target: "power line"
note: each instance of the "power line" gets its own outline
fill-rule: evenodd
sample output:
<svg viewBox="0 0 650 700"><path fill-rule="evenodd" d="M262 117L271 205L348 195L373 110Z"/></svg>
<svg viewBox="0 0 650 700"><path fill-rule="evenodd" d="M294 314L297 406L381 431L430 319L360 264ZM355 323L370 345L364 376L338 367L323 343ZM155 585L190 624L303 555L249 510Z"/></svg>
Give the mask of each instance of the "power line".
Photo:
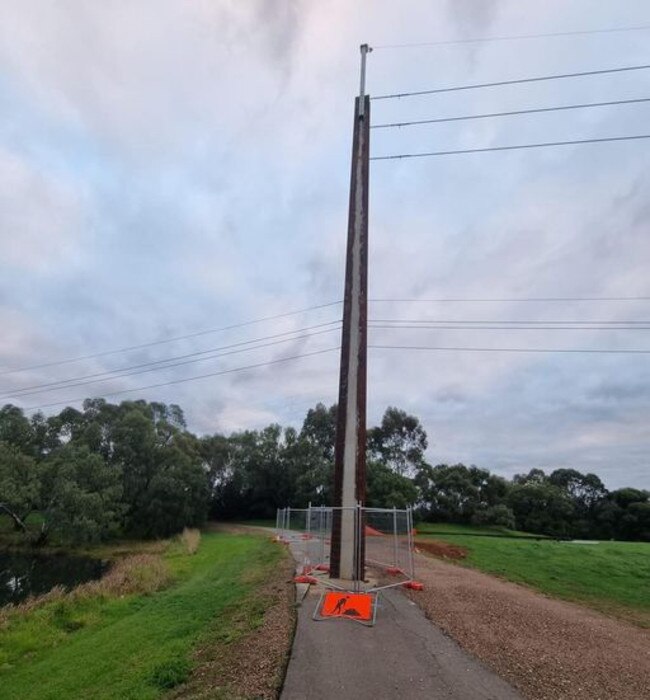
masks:
<svg viewBox="0 0 650 700"><path fill-rule="evenodd" d="M412 48L419 48L452 45L493 42L521 40L571 36L601 34L640 31L650 29L650 24L625 27L585 30L514 35L498 36L468 39L446 40L441 40L429 42L423 42L396 44L373 45L372 50Z"/></svg>
<svg viewBox="0 0 650 700"><path fill-rule="evenodd" d="M5 395L1 398L15 397L19 398L29 395L43 393L104 382L177 367L208 360L216 359L245 352L269 347L292 341L306 339L336 330L335 328L328 329L259 344L249 347L192 359L168 364L161 367L156 367L118 374L112 374L103 378L77 381L71 379L64 383L53 382L49 384L32 387L27 387Z"/></svg>
<svg viewBox="0 0 650 700"><path fill-rule="evenodd" d="M557 74L499 81L430 89L426 90L372 96L370 100L383 100L443 93L449 92L527 83L574 78L641 70L650 68L650 64L638 65L561 74Z"/></svg>
<svg viewBox="0 0 650 700"><path fill-rule="evenodd" d="M577 326L534 326L518 325L514 326L484 325L440 325L436 324L432 325L407 325L369 324L369 328L389 330L407 329L408 330L584 330L611 331L650 330L650 326L593 326L589 325Z"/></svg>
<svg viewBox="0 0 650 700"><path fill-rule="evenodd" d="M567 324L571 325L586 324L600 325L611 324L615 325L624 324L631 324L650 325L650 320L551 320L547 319L543 320L536 319L530 320L505 320L501 319L493 320L470 320L466 319L462 320L434 319L369 319L369 322L380 323L401 323L424 324L436 324L440 323L455 324L493 324L497 323L510 324Z"/></svg>
<svg viewBox="0 0 650 700"><path fill-rule="evenodd" d="M372 303L435 303L458 302L463 303L468 302L472 303L519 302L615 302L642 301L650 301L650 296L629 296L625 297L485 297L475 298L467 297L463 298L459 297L454 298L450 297L442 298L380 298L368 299Z"/></svg>
<svg viewBox="0 0 650 700"><path fill-rule="evenodd" d="M89 359L161 345L211 334L235 329L292 316L341 304L341 300L331 302L269 316L212 329L205 330L161 340L123 347L51 362L11 369L0 372L0 376L21 372L68 364Z"/></svg>
<svg viewBox="0 0 650 700"><path fill-rule="evenodd" d="M602 102L555 106L549 107L497 112L481 114L419 120L403 122L390 123L371 125L370 129L391 128L397 128L438 123L442 123L498 117L532 114L579 109L632 104L650 102L650 98L638 98L634 99L608 101Z"/></svg>
<svg viewBox="0 0 650 700"><path fill-rule="evenodd" d="M165 358L126 367L119 367L109 370L87 374L42 384L34 384L16 389L10 393L0 395L0 399L6 396L16 396L26 391L54 386L64 388L71 382L76 382L88 379L94 379L98 377L106 377L113 380L116 373L127 372L131 374L140 374L140 372L131 372L131 370L137 370L150 367L161 370L170 367L176 367L180 364L191 364L187 362L173 364L165 364L192 357L199 358L193 361L209 360L223 355L212 355L212 353L218 353L223 350L229 350L233 348L242 348L239 352L256 349L255 347L249 348L244 347L286 336L292 336L328 326L340 325L341 321L336 320L307 327L252 339L208 349ZM295 337L286 338L283 342L295 340L306 336L299 335ZM331 328L326 331L308 334L309 336L331 331L336 329ZM237 354L233 352L226 355ZM158 367L155 365L163 365Z"/></svg>
<svg viewBox="0 0 650 700"><path fill-rule="evenodd" d="M378 349L411 350L442 351L475 352L493 352L516 353L571 353L580 354L584 353L591 354L650 354L650 350L642 349L564 349L542 348L499 348L471 347L413 346L379 345L368 345L369 348Z"/></svg>
<svg viewBox="0 0 650 700"><path fill-rule="evenodd" d="M99 383L177 367L273 346L287 342L306 339L338 329L334 327L300 335L295 335L298 331L283 333L234 344L164 360L87 375L46 383L23 387L2 396L0 398L21 398L26 396ZM595 323L612 324L624 324L629 322L609 321L577 321L573 322L557 321L437 321L402 320L385 320L369 321L369 328L384 330L577 330L650 330L650 326L622 325L596 326ZM504 326L494 325L499 323L520 324L569 323L590 325L508 325ZM320 324L300 330L305 331L336 323L331 322L327 324ZM292 337L266 342L263 341L288 335ZM650 323L646 321L630 321L629 323ZM195 358L176 362L171 360L187 358ZM239 349L219 352L234 347Z"/></svg>
<svg viewBox="0 0 650 700"><path fill-rule="evenodd" d="M641 135L636 135L575 140L534 143L530 144L512 145L478 148L416 153L387 155L370 157L370 160L376 161L381 160L391 160L415 158L489 152L498 151L505 151L574 145L581 144L588 144L637 140L650 138L650 134L645 134Z"/></svg>
<svg viewBox="0 0 650 700"><path fill-rule="evenodd" d="M297 310L244 322L170 338L165 340L153 341L136 345L128 346L76 357L7 370L0 372L0 376L44 368L59 366L76 362L164 344L243 327L281 318L339 305L342 301L335 301ZM375 298L368 300L372 303L488 303L573 302L629 302L650 301L650 296L622 296L620 297L454 297L430 298L426 299L404 298ZM186 355L176 356L158 362L192 356L199 353L190 353ZM225 346L221 348L214 348L202 352L210 352L230 346ZM311 326L306 329L299 329L290 332L301 332L315 326ZM118 371L138 367L137 365L129 368L121 368L112 371Z"/></svg>
<svg viewBox="0 0 650 700"><path fill-rule="evenodd" d="M334 347L278 359L210 373L164 382L123 390L102 394L102 398L172 385L244 371L269 366L339 350L341 347ZM89 397L79 397L80 398L27 407L23 410L27 411L79 402L84 400Z"/></svg>

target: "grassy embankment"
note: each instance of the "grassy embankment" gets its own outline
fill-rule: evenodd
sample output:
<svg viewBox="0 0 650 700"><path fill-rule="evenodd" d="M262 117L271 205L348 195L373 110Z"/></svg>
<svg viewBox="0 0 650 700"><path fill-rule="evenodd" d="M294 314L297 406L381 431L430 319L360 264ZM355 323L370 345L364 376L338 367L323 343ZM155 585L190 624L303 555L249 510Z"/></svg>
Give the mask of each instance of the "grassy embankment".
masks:
<svg viewBox="0 0 650 700"><path fill-rule="evenodd" d="M486 528L434 523L423 523L417 526L417 539L434 539L467 548L467 557L463 563L509 580L530 586L548 595L581 603L646 627L650 627L650 543L620 542L605 541L587 544L554 541L550 539L534 540L529 535L497 528ZM503 535L498 537L484 535Z"/></svg>
<svg viewBox="0 0 650 700"><path fill-rule="evenodd" d="M78 698L135 698L142 700L159 697L189 680L187 697L196 697L209 688L202 686L209 682L210 697L233 697L229 687L219 689L220 677L213 660L227 659L231 650L262 623L269 602L260 592L260 584L269 578L276 579L276 592L282 590L285 550L262 536L207 533L198 541L177 539L171 542L109 547L95 551L101 556L129 553L103 581L85 584L69 594L55 591L49 596L16 608L0 608L0 698L52 700ZM280 662L272 684L280 684L283 669ZM203 673L193 675L193 669L200 664Z"/></svg>

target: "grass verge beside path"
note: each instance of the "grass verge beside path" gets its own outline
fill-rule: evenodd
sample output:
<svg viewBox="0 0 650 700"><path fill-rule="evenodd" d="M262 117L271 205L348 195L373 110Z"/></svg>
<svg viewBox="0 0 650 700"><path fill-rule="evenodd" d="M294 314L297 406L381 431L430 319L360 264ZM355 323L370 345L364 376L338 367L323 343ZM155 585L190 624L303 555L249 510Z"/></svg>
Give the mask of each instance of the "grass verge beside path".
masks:
<svg viewBox="0 0 650 700"><path fill-rule="evenodd" d="M485 537L519 538L526 539L550 539L543 535L538 535L497 526L476 526L448 523L431 523L423 522L416 525L416 530L418 534L432 535L471 535Z"/></svg>
<svg viewBox="0 0 650 700"><path fill-rule="evenodd" d="M567 600L581 603L644 627L650 627L650 544L646 543L604 541L586 544L548 540L533 541L522 538L477 537L470 534L443 534L444 528L455 528L458 532L459 526L427 524L426 528L418 527L418 539L436 539L466 548L468 553L463 563L514 582L530 586L546 594ZM428 536L426 530L441 533Z"/></svg>
<svg viewBox="0 0 650 700"><path fill-rule="evenodd" d="M279 571L284 576L282 562L287 556L284 549L263 536L211 533L203 535L198 551L192 555L177 542L162 555L171 572L173 583L166 589L149 595L99 596L76 601L57 600L27 611L17 619L10 617L0 621L0 654L4 651L4 663L0 660L0 699L73 700L77 698L112 698L145 700L160 697L172 688L193 680L193 669L202 662L197 656L201 649L209 648L215 655L263 623L266 607L258 592L259 584ZM217 693L219 678L211 677L211 692ZM199 681L194 688L198 698L204 689ZM16 655L14 650L22 645L24 653ZM52 634L58 623L61 628Z"/></svg>

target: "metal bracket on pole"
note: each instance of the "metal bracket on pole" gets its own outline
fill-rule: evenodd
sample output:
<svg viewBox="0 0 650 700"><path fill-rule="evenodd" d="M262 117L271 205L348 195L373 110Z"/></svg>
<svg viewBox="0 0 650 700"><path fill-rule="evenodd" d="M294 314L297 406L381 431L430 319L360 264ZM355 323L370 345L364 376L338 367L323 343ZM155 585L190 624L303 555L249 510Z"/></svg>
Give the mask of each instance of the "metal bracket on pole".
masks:
<svg viewBox="0 0 650 700"><path fill-rule="evenodd" d="M363 119L365 112L365 89L366 67L366 60L367 54L371 52L372 48L367 44L363 44L360 46L361 58L360 79L359 108L359 118Z"/></svg>

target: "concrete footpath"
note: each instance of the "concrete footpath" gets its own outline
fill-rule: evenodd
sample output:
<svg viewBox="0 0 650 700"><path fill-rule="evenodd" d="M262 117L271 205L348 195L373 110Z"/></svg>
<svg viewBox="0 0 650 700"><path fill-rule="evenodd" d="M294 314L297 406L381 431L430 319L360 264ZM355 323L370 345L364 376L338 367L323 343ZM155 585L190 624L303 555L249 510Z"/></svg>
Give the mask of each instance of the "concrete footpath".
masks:
<svg viewBox="0 0 650 700"><path fill-rule="evenodd" d="M312 586L298 609L297 629L281 700L354 700L401 698L412 700L442 698L453 698L459 700L521 700L521 696L508 684L462 650L454 641L447 637L425 617L419 608L398 590L388 590L380 594L375 627L367 627L350 620L340 619L313 621L312 616L320 596L319 587Z"/></svg>

